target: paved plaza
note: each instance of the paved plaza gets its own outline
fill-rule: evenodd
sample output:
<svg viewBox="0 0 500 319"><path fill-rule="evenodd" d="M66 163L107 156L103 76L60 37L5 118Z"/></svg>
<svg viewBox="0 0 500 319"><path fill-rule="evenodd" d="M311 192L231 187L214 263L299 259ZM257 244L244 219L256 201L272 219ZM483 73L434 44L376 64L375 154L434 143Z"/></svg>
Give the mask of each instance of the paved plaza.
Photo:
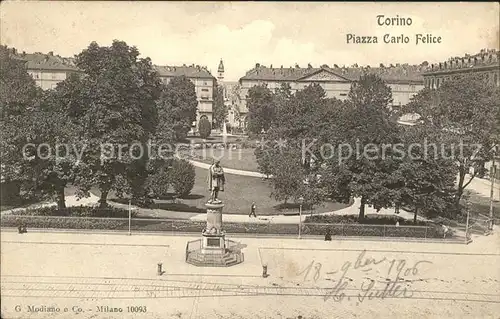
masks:
<svg viewBox="0 0 500 319"><path fill-rule="evenodd" d="M227 268L201 268L184 263L186 242L199 237L136 234L131 236L120 234L88 234L37 232L21 234L4 230L1 235L1 270L2 318L247 318L410 318L497 318L500 311L500 237L497 233L488 237L477 236L470 245L358 241L333 241L261 238L230 238L242 243L245 260L242 264ZM157 276L157 263L162 263L164 274ZM262 265L267 265L268 277L262 278Z"/></svg>

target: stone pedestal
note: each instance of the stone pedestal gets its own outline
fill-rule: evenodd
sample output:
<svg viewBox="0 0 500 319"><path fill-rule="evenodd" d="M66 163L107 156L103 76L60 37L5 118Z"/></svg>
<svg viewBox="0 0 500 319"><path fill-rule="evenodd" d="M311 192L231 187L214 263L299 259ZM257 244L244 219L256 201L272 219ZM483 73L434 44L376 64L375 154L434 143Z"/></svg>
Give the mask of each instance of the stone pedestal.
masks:
<svg viewBox="0 0 500 319"><path fill-rule="evenodd" d="M222 202L212 203L209 202L204 205L207 207L207 224L205 230L205 232L210 233L210 234L217 233L217 234L222 232L222 212L224 205Z"/></svg>
<svg viewBox="0 0 500 319"><path fill-rule="evenodd" d="M205 204L207 208L207 223L202 232L202 238L193 242L189 242L186 248L186 262L198 266L229 266L243 262L243 255L235 242L226 239L222 226L222 212L224 205L220 200L216 202L209 202ZM195 246L196 248L191 249L190 246Z"/></svg>
<svg viewBox="0 0 500 319"><path fill-rule="evenodd" d="M222 212L224 205L221 201L221 203L206 203L205 205L207 208L207 224L205 228L202 233L202 242L201 249L203 253L208 254L225 254L225 236L222 229Z"/></svg>

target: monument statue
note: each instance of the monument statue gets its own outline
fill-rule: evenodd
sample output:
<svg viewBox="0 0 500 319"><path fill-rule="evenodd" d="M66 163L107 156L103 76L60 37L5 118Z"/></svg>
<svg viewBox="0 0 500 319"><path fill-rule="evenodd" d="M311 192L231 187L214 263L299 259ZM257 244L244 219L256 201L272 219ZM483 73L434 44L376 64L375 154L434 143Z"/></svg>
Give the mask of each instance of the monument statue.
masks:
<svg viewBox="0 0 500 319"><path fill-rule="evenodd" d="M214 160L213 164L209 167L208 178L208 186L210 193L210 199L205 203L206 209L206 227L203 228L201 238L198 242L196 249L189 249L189 242L186 251L186 262L198 266L231 266L243 262L243 255L240 248L233 241L226 239L226 235L223 229L223 213L224 203L218 199L219 191L224 191L225 178L223 169L218 161Z"/></svg>
<svg viewBox="0 0 500 319"><path fill-rule="evenodd" d="M220 161L215 161L215 163L211 165L209 169L208 180L208 188L211 193L210 198L208 202L211 203L222 203L218 198L219 191L224 191L225 178L223 169L220 165Z"/></svg>

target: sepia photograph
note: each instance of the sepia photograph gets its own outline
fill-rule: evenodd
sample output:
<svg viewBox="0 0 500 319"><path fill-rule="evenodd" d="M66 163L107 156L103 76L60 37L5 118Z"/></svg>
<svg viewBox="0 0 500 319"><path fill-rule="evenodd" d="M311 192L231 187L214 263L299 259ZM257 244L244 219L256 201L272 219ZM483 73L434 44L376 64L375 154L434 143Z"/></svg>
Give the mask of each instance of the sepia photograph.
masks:
<svg viewBox="0 0 500 319"><path fill-rule="evenodd" d="M496 2L408 2L90 1L9 0L0 2L0 319L389 319L500 319L500 4Z"/></svg>

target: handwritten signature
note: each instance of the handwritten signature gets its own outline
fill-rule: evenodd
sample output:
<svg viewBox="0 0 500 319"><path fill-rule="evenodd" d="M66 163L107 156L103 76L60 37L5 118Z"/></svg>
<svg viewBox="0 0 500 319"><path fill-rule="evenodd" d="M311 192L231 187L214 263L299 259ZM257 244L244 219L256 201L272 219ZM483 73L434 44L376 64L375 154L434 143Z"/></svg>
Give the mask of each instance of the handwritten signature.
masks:
<svg viewBox="0 0 500 319"><path fill-rule="evenodd" d="M325 301L332 299L338 302L350 297L345 292L348 288L349 283L354 280L346 276L351 269L358 270L366 272L383 263L387 263L389 266L387 273L387 277L394 277L394 279L387 279L381 288L377 283L381 283L372 279L363 282L357 297L358 301L362 302L366 300L390 298L410 298L414 295L407 287L403 278L409 276L414 276L419 274L419 266L423 264L432 264L432 262L425 260L420 260L409 267L406 259L388 259L385 257L378 260L366 256L366 252L364 249L358 256L355 262L346 261L340 269L342 273L341 278L337 281L335 286L328 291L324 298ZM316 266L317 273L321 269L321 265Z"/></svg>

